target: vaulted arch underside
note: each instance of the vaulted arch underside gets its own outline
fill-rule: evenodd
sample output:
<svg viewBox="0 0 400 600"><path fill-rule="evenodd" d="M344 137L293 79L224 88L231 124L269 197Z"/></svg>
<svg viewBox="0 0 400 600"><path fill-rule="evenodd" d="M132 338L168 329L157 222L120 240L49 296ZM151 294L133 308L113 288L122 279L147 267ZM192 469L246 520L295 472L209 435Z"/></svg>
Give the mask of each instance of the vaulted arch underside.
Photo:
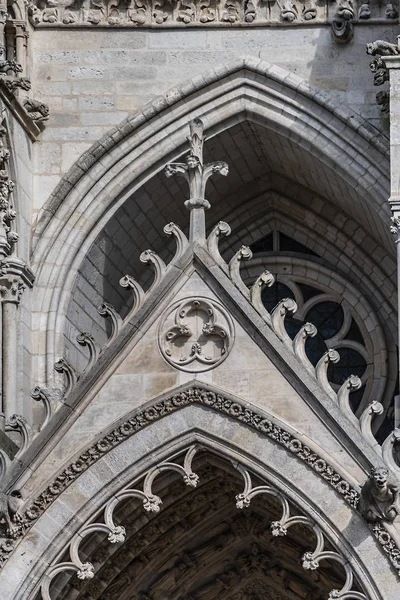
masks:
<svg viewBox="0 0 400 600"><path fill-rule="evenodd" d="M221 246L221 252L228 260L241 244L257 243L272 231L281 232L311 251L314 263L354 284L361 295L361 302L353 298L362 321L370 317L368 336L380 341L370 356L379 361L379 399L388 402L395 384L395 266L392 243L387 225L388 165L385 147L370 129L291 76L262 62L256 65L246 58L221 79L215 73L200 85L196 83L154 102L145 119L140 114L125 123L127 134L115 144L105 140L95 151L99 156L107 145L108 152L98 160L94 160L95 150L66 177L65 184L47 206L38 228L41 234L34 253L38 274L34 305L35 323L38 372L46 372L45 383L54 383L53 363L63 354L79 372L84 368L86 357L75 341L80 332L89 331L102 347L108 336L107 324L96 310L103 301L111 303L123 317L130 308L129 292L119 287L119 279L126 274L133 275L146 289L152 274L139 260L140 253L149 247L167 261L172 254L172 245L162 233L163 225L173 220L186 232L189 217L183 205L187 195L185 183L165 178L163 167L186 151L186 123L194 116L201 116L206 126L205 160L227 160L230 167L229 177L214 179L206 192L212 208L207 214L208 230L221 219L230 223L233 233ZM371 315L365 313L365 300L369 303ZM69 192L70 182L75 178L74 186ZM263 265L268 268L268 255Z"/></svg>
<svg viewBox="0 0 400 600"><path fill-rule="evenodd" d="M222 256L228 261L241 245L255 245L271 233L281 233L305 248L295 270L305 283L322 285L325 292L331 291L336 301L351 303L355 319L364 332L364 346L370 348L362 357L368 371L368 381L364 380L362 409L372 397L389 406L396 381L394 261L380 243L357 218L353 189L340 182L318 159L310 157L287 138L270 133L265 127L246 120L224 131L206 142L206 161L229 159L230 173L227 178L214 179L207 194L211 207L207 214L208 231L222 219L231 225L232 233L221 245ZM97 311L104 301L111 304L124 318L132 304L131 294L119 285L119 280L126 274L132 275L146 290L152 278L152 271L140 261L140 253L149 247L168 262L173 254L173 245L163 233L163 226L172 220L187 232L188 214L184 207L187 191L179 179L172 181L160 171L128 199L106 224L80 265L67 311L65 329L65 356L79 372L86 364L85 350L76 345L76 337L83 331L89 331L102 346L108 339L107 321ZM278 275L275 264L276 252L274 248L261 259L257 253L259 268L265 268ZM291 251L278 252L279 256L286 255L289 262L298 254L297 246ZM335 276L346 282L341 286L334 285ZM314 265L314 269L306 268L305 261Z"/></svg>

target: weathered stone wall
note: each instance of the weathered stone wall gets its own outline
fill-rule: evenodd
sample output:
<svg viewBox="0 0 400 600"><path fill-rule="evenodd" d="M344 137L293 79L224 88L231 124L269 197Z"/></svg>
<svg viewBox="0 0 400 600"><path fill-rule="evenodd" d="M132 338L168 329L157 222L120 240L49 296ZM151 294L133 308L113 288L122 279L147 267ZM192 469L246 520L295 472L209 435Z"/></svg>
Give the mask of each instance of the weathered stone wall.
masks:
<svg viewBox="0 0 400 600"><path fill-rule="evenodd" d="M395 30L389 23L387 27L375 25L356 25L353 41L343 45L335 43L329 26L290 28L151 30L35 30L33 37L33 64L34 96L49 104L51 115L40 143L34 147L35 189L35 210L39 211L55 186L79 156L106 132L157 95L165 93L168 89L235 57L249 54L281 66L318 88L333 93L338 105L348 105L383 131L387 126L375 101L376 91L369 68L369 58L365 53L365 43L377 39L394 40Z"/></svg>

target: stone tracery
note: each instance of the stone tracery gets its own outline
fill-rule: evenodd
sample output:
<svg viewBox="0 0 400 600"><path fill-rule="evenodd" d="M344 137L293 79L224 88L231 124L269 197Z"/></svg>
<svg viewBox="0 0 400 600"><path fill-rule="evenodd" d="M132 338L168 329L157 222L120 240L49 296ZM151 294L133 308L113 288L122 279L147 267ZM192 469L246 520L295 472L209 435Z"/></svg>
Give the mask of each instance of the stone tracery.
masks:
<svg viewBox="0 0 400 600"><path fill-rule="evenodd" d="M307 595L309 585L314 588L313 598L324 598L322 588L331 597L365 600L366 596L358 588L354 589L351 569L326 541L319 528L303 515L291 516L293 509L283 495L271 486L263 484L253 487L249 471L240 465L234 465L244 479L244 490L236 496L237 509L247 508L243 517L235 516L232 494L238 482L232 472L226 481L215 466L222 464L217 457L209 459L199 467L201 475L199 482L190 467L195 451L193 447L186 455L183 470L176 465L175 471L182 470L186 483L200 488L193 496L187 493L183 505L179 501L180 493L176 487L166 488L167 481L162 480L163 494L170 492L172 496L168 501L165 519L151 519L143 534L137 531L138 526L133 524L143 519L126 501L118 518L121 524L128 518L137 532L132 537L132 545L127 541L127 547L113 550L111 561L114 566L108 567L107 543L103 541L96 551L96 545L86 545L85 555L102 564L97 583L92 564L79 562L78 578L83 584L71 580L72 589L82 590L81 598L131 598L141 590L142 597L201 598L230 597L241 588L247 587L256 576L267 577L266 582L276 594L284 588L293 600ZM316 537L316 551L305 551L303 558L303 570L319 570L319 561L329 559L328 571L324 567L314 582L302 574L289 548L295 548L300 539L295 535L296 545L288 530L293 526L302 530L302 536L310 526ZM61 563L50 568L41 588L43 600L60 597L57 588L64 595L69 584L67 580L53 589L54 597L50 591L51 578L74 566L70 563ZM271 528L273 539L288 538L288 544L273 543L276 555L265 545L268 539L268 522L271 516L266 516L260 521L250 513L250 520L245 514L253 504L257 511L273 510ZM159 510L159 502L148 504L146 497L154 498L145 482L175 467L169 462L149 472L145 480L143 502L145 510ZM82 539L86 537L85 528L90 535L105 528L99 523L86 525L81 532ZM125 529L119 524L117 537L107 538L112 544L125 541ZM201 524L203 535L192 538L191 529ZM71 557L78 561L77 546L73 539L71 546ZM175 543L177 547L165 565L163 559ZM125 498L137 492L124 491L117 494L116 498ZM332 560L344 565L346 576L332 564ZM307 549L312 542L307 535L303 538L303 547ZM190 510L191 517L181 515L180 506ZM105 509L105 519L110 523L110 509ZM153 548L152 535L161 538ZM238 530L239 523L247 529L247 534ZM118 502L114 499L107 505L116 508ZM130 584L127 588L123 583L128 574ZM230 558L222 556L228 550ZM329 590L333 584L338 591ZM199 447L200 457L205 456ZM206 485L211 476L211 486ZM207 481L202 485L203 476Z"/></svg>
<svg viewBox="0 0 400 600"><path fill-rule="evenodd" d="M160 324L159 337L159 347L165 359L179 369L186 370L190 372L200 372L216 366L227 358L234 339L234 332L233 323L228 314L221 305L208 299L196 297L181 301L169 308L167 313L163 318Z"/></svg>

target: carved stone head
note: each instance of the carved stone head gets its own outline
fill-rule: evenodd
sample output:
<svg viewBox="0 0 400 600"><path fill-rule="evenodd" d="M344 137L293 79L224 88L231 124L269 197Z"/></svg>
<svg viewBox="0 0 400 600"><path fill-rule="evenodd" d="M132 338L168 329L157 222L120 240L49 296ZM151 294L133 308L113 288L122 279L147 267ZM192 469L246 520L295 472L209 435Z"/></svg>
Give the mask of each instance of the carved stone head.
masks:
<svg viewBox="0 0 400 600"><path fill-rule="evenodd" d="M186 158L186 163L188 168L190 169L194 169L198 167L200 163L199 159L195 156L191 154L189 154Z"/></svg>
<svg viewBox="0 0 400 600"><path fill-rule="evenodd" d="M376 487L381 489L384 488L387 482L389 473L387 468L380 467L378 468L373 468L371 471L371 477L375 483Z"/></svg>

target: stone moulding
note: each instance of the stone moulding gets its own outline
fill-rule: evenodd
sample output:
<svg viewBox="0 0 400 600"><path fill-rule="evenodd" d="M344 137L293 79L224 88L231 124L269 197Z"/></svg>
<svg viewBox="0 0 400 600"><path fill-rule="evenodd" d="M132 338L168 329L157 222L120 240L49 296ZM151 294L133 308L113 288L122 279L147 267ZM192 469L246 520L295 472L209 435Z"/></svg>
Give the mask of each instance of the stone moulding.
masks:
<svg viewBox="0 0 400 600"><path fill-rule="evenodd" d="M160 513L161 497L153 492L153 484L158 475L167 471L174 471L182 476L184 483L192 488L196 488L201 478L192 469L192 461L197 451L203 448L194 444L185 451L182 464L175 462L176 456L155 466L145 475L143 483L137 488L130 485L114 494L103 508L103 515L99 520L87 522L74 536L68 545L69 561L57 561L49 567L41 582L41 596L43 600L52 600L51 585L54 578L61 573L73 572L80 581L94 579L96 569L93 562L82 562L87 559L81 553L81 546L86 537L98 532L107 535L108 542L112 544L124 543L127 539L125 526L115 523L115 510L120 502L129 498L131 502L139 501L146 513ZM354 579L353 569L348 560L342 552L327 548L326 537L321 528L309 517L291 505L286 495L266 481L261 485L253 486L252 473L240 463L234 462L233 467L243 476L244 490L235 496L237 510L243 510L249 507L255 497L272 497L280 504L281 514L280 518L271 522L270 531L273 537L285 537L290 527L301 524L313 532L314 550L305 552L301 558L303 570L315 570L319 568L320 562L328 559L342 565L346 580L340 589L331 590L329 598L361 600L367 600L367 596L362 592L353 589Z"/></svg>
<svg viewBox="0 0 400 600"><path fill-rule="evenodd" d="M360 0L356 3L340 0L336 2L311 0L275 0L268 2L261 0L172 0L127 0L117 3L112 0L101 0L95 3L78 0L78 2L53 0L27 0L27 9L30 21L34 27L79 27L83 26L94 27L187 27L256 26L319 25L356 22L368 24L372 21L398 23L398 10L391 4L391 11L382 3L374 2L368 3L368 12L361 9L367 5Z"/></svg>
<svg viewBox="0 0 400 600"><path fill-rule="evenodd" d="M339 493L350 506L356 511L360 496L359 491L341 476L330 464L294 435L262 414L234 399L229 398L203 387L190 386L137 411L133 416L119 425L91 446L57 476L37 498L27 507L15 528L13 539L6 539L0 546L0 567L6 562L15 547L15 543L25 535L37 520L68 486L93 464L109 451L140 430L159 419L186 406L195 404L207 407L240 421L285 448L306 464ZM396 572L400 576L400 550L382 524L375 524L371 529Z"/></svg>

